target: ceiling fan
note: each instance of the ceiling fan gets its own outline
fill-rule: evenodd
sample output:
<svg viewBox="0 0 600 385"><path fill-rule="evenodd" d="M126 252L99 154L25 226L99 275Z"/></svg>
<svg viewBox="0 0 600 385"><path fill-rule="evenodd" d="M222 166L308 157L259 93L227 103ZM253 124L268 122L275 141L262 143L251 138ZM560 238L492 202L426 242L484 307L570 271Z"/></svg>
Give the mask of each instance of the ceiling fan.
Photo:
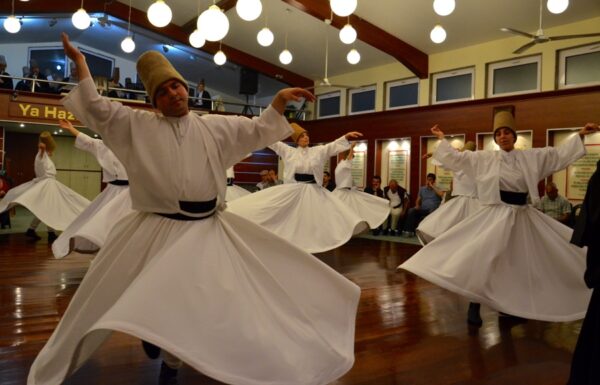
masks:
<svg viewBox="0 0 600 385"><path fill-rule="evenodd" d="M543 1L544 0L540 0L539 27L535 34L532 34L511 28L506 28L508 27L501 28L501 31L510 33L521 36L527 37L532 40L517 49L512 53L517 54L522 53L536 44L547 43L545 42L552 41L579 38L598 36L600 36L600 33L579 34L575 35L547 36L544 33L542 27Z"/></svg>
<svg viewBox="0 0 600 385"><path fill-rule="evenodd" d="M309 87L308 89L313 89L317 87L321 87L344 88L355 88L352 86L333 84L328 80L328 40L327 29L325 32L326 37L325 56L325 60L324 77L319 82L318 86ZM331 23L331 19L325 19L325 24L330 25Z"/></svg>

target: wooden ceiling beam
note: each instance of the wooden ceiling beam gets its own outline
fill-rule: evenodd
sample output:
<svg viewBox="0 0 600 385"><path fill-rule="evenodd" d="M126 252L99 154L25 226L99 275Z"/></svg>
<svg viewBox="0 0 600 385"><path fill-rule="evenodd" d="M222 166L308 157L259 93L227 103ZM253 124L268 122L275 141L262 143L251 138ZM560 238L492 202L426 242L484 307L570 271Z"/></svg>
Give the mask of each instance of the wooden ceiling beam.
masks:
<svg viewBox="0 0 600 385"><path fill-rule="evenodd" d="M244 67L255 70L263 74L293 86L306 88L315 85L313 80L280 67L222 43L221 48L227 56L228 60ZM80 8L81 0L63 0L59 2L45 1L19 2L17 11L18 15L37 14L57 14L61 13L70 14ZM132 7L131 14L131 23L145 29L167 37L187 46L193 51L194 47L189 46L189 33L179 26L172 23L162 28L155 27L147 19L146 12ZM115 1L106 6L106 13L122 20L128 20L129 5ZM88 13L105 13L105 0L86 0L84 6ZM207 42L200 50L214 55L219 49L219 42ZM10 9L10 0L0 0L3 9ZM231 0L222 0L226 3L235 2Z"/></svg>
<svg viewBox="0 0 600 385"><path fill-rule="evenodd" d="M428 55L358 16L352 14L349 18L350 23L356 31L360 40L395 58L421 79L428 78ZM321 20L330 19L331 11L328 1L322 0L281 0L286 3L312 16ZM343 28L348 21L348 17L338 17L334 13L331 25L339 29Z"/></svg>

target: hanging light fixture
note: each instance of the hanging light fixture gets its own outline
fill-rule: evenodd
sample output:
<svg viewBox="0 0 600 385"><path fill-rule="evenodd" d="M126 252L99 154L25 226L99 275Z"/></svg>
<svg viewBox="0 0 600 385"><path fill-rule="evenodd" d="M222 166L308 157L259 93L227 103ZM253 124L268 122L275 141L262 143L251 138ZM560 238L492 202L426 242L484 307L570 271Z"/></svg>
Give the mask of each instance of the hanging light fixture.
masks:
<svg viewBox="0 0 600 385"><path fill-rule="evenodd" d="M205 44L206 40L201 32L197 27L190 35L189 38L190 45L195 48L200 48ZM200 15L200 0L198 0L198 5L197 9L198 19ZM198 20L197 23L198 25Z"/></svg>
<svg viewBox="0 0 600 385"><path fill-rule="evenodd" d="M14 6L14 0L12 0L12 12L10 16L6 18L3 24L6 31L10 33L18 33L21 27L20 21L15 17Z"/></svg>
<svg viewBox="0 0 600 385"><path fill-rule="evenodd" d="M285 47L283 51L279 54L279 59L282 64L286 65L291 63L293 59L293 55L291 53L287 48L288 32L288 23L286 23L285 43ZM288 8L287 10L288 14L292 11Z"/></svg>
<svg viewBox="0 0 600 385"><path fill-rule="evenodd" d="M229 22L227 17L218 6L214 4L216 0L213 0L213 5L212 5L200 15L197 21L197 29L202 32L205 39L209 41L218 41L223 39L227 35L229 28Z"/></svg>
<svg viewBox="0 0 600 385"><path fill-rule="evenodd" d="M348 17L348 22L339 32L339 36L341 41L346 44L353 44L357 37L357 33L356 31L351 25Z"/></svg>
<svg viewBox="0 0 600 385"><path fill-rule="evenodd" d="M236 7L236 11L239 17L246 21L252 21L257 19L260 15L262 11L262 4L260 0L237 0Z"/></svg>
<svg viewBox="0 0 600 385"><path fill-rule="evenodd" d="M357 4L357 0L330 0L331 11L337 15L341 17L345 17L350 15L356 10Z"/></svg>
<svg viewBox="0 0 600 385"><path fill-rule="evenodd" d="M354 48L352 48L347 55L347 60L350 64L354 65L360 62L361 57L359 52Z"/></svg>
<svg viewBox="0 0 600 385"><path fill-rule="evenodd" d="M72 22L74 26L78 29L83 30L87 29L90 25L91 24L91 20L89 15L85 10L83 7L83 0L82 0L80 9L75 12L72 16Z"/></svg>
<svg viewBox="0 0 600 385"><path fill-rule="evenodd" d="M221 48L221 41L219 44L219 51L214 55L213 59L215 63L216 64L220 66L224 64L225 64L227 59L225 54L224 53Z"/></svg>
<svg viewBox="0 0 600 385"><path fill-rule="evenodd" d="M130 34L130 30L131 8L131 0L129 0L129 4L128 25L127 36L121 43L121 47L124 52L129 53L133 52L135 49L135 43L131 35Z"/></svg>
<svg viewBox="0 0 600 385"><path fill-rule="evenodd" d="M430 37L433 42L437 44L439 44L445 41L447 35L445 30L444 29L441 25L437 25L431 30L430 35Z"/></svg>
<svg viewBox="0 0 600 385"><path fill-rule="evenodd" d="M257 40L260 45L264 47L268 47L272 44L274 40L274 36L272 32L268 27L265 27L261 29L257 35Z"/></svg>
<svg viewBox="0 0 600 385"><path fill-rule="evenodd" d="M170 23L172 18L172 12L170 7L162 0L157 0L147 9L147 17L151 24L157 27L164 27Z"/></svg>
<svg viewBox="0 0 600 385"><path fill-rule="evenodd" d="M547 7L550 12L554 14L559 14L563 12L568 8L569 4L569 0L548 0L547 3Z"/></svg>
<svg viewBox="0 0 600 385"><path fill-rule="evenodd" d="M454 11L455 7L455 0L434 0L433 5L434 10L437 14L441 16L445 16L449 15Z"/></svg>

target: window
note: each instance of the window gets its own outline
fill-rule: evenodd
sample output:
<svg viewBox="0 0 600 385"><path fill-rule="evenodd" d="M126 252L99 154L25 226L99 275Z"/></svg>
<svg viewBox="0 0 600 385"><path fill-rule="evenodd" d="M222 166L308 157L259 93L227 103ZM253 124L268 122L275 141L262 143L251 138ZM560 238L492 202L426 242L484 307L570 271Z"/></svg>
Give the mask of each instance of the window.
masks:
<svg viewBox="0 0 600 385"><path fill-rule="evenodd" d="M340 109L341 91L330 93L317 96L317 118L324 118L335 117L340 116Z"/></svg>
<svg viewBox="0 0 600 385"><path fill-rule="evenodd" d="M558 52L558 69L559 73L558 84L558 88L563 88L587 86L600 84L600 43L596 43L591 45L562 50Z"/></svg>
<svg viewBox="0 0 600 385"><path fill-rule="evenodd" d="M66 74L66 56L62 47L45 47L43 48L29 48L29 59L27 65L29 68L32 60L36 62L40 69L41 73L52 77L52 79L63 79ZM26 77L28 74L24 74Z"/></svg>
<svg viewBox="0 0 600 385"><path fill-rule="evenodd" d="M370 112L375 112L375 107L376 85L364 87L349 90L349 106L350 104L349 113L350 115Z"/></svg>
<svg viewBox="0 0 600 385"><path fill-rule="evenodd" d="M419 88L419 78L410 78L386 83L386 110L413 107L418 106Z"/></svg>
<svg viewBox="0 0 600 385"><path fill-rule="evenodd" d="M474 68L467 68L465 69L455 70L433 74L432 77L432 104L438 104L452 102L469 100L473 99L474 93Z"/></svg>
<svg viewBox="0 0 600 385"><path fill-rule="evenodd" d="M541 55L528 57L487 64L487 96L491 97L520 94L524 93L541 91Z"/></svg>
<svg viewBox="0 0 600 385"><path fill-rule="evenodd" d="M114 63L114 59L89 51L80 47L79 50L83 53L86 58L86 61L93 77L103 77L107 79L112 79Z"/></svg>

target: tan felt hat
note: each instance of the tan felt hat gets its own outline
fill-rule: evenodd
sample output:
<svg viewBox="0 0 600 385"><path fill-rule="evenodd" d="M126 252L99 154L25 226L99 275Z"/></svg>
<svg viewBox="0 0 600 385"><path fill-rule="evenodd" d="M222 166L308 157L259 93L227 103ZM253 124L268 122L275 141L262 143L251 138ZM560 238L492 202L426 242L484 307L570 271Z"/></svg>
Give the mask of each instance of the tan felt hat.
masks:
<svg viewBox="0 0 600 385"><path fill-rule="evenodd" d="M157 51L147 51L139 57L136 67L137 71L153 105L155 104L155 95L160 85L169 80L175 79L179 81L188 89L188 84L182 76L162 54Z"/></svg>

